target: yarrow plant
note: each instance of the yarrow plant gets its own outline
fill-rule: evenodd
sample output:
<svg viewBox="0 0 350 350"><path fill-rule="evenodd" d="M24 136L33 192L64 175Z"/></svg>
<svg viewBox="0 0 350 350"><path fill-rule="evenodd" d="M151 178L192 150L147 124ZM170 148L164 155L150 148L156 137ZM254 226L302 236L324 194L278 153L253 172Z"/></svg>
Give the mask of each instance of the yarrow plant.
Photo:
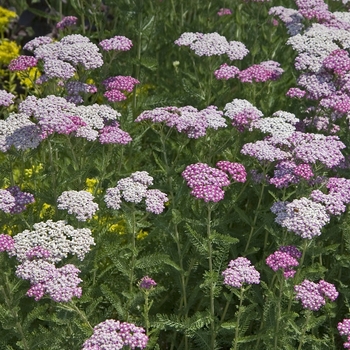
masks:
<svg viewBox="0 0 350 350"><path fill-rule="evenodd" d="M58 349L77 347L84 349L229 349L325 349L350 348L348 278L350 179L349 133L350 109L350 1L296 0L288 9L284 0L277 7L267 1L240 0L227 3L186 1L124 2L120 8L106 3L44 1L39 12L16 14L0 9L0 183L0 347Z"/></svg>

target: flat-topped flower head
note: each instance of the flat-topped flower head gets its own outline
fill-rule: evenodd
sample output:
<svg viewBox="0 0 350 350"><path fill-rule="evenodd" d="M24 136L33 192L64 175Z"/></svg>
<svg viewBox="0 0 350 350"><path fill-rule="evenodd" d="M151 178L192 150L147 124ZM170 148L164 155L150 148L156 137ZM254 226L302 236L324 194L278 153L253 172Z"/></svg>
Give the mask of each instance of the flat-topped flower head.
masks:
<svg viewBox="0 0 350 350"><path fill-rule="evenodd" d="M227 80L236 77L240 71L237 67L233 66L229 66L228 64L224 63L219 68L219 69L214 72L216 79L223 79Z"/></svg>
<svg viewBox="0 0 350 350"><path fill-rule="evenodd" d="M156 214L159 214L163 212L165 208L165 203L168 202L168 198L166 194L161 191L157 189L150 189L146 191L145 201L146 207L146 211Z"/></svg>
<svg viewBox="0 0 350 350"><path fill-rule="evenodd" d="M343 335L347 336L347 342L346 342L343 344L344 348L349 349L350 349L350 319L343 319L343 321L338 323L337 328L339 332L339 333L342 337Z"/></svg>
<svg viewBox="0 0 350 350"><path fill-rule="evenodd" d="M0 90L0 106L4 106L7 107L14 103L13 100L15 97L15 95L4 90Z"/></svg>
<svg viewBox="0 0 350 350"><path fill-rule="evenodd" d="M129 92L133 92L132 91L135 85L141 83L136 79L131 76L113 76L115 77L110 77L104 80L102 83L108 91L109 90L113 90L115 89Z"/></svg>
<svg viewBox="0 0 350 350"><path fill-rule="evenodd" d="M251 263L249 259L242 257L238 258L230 261L227 269L222 272L222 274L224 277L224 284L230 287L239 288L243 286L243 284L260 284L260 274Z"/></svg>
<svg viewBox="0 0 350 350"><path fill-rule="evenodd" d="M131 40L124 36L115 36L115 37L108 39L102 40L99 44L102 48L103 50L108 51L112 51L110 50L117 51L127 51L131 49L133 45Z"/></svg>
<svg viewBox="0 0 350 350"><path fill-rule="evenodd" d="M86 254L90 251L90 247L95 244L90 229L85 228L77 229L69 225L64 221L53 222L51 219L47 221L34 224L32 231L26 230L18 234L13 237L14 241L16 259L22 262L28 259L27 254L37 247L40 247L50 252L50 256L46 260L51 263L59 262L68 256L68 254L75 255L81 260L83 260Z"/></svg>
<svg viewBox="0 0 350 350"><path fill-rule="evenodd" d="M31 285L30 289L26 292L27 296L32 297L37 301L41 299L47 293L53 301L58 302L69 302L74 296L79 298L82 294L82 288L77 286L83 281L77 275L81 271L72 264L68 264L58 268L52 263L40 259L38 260L26 260L16 268L16 275L21 278L30 281Z"/></svg>
<svg viewBox="0 0 350 350"><path fill-rule="evenodd" d="M210 166L204 163L195 163L187 166L185 170L182 172L182 176L186 181L188 186L192 189L191 193L195 198L200 199L204 199L205 202L218 202L224 198L224 192L222 187L230 185L230 180L225 172L219 169L210 167Z"/></svg>
<svg viewBox="0 0 350 350"><path fill-rule="evenodd" d="M245 183L247 175L245 168L242 164L233 162L225 161L219 161L216 165L218 168L227 173L231 176L234 181Z"/></svg>
<svg viewBox="0 0 350 350"><path fill-rule="evenodd" d="M276 7L271 7L269 11L269 15L273 15L278 16L280 20L284 23L290 36L293 36L300 33L302 30L304 26L302 22L303 22L304 18L297 10L283 7L284 6L274 6Z"/></svg>
<svg viewBox="0 0 350 350"><path fill-rule="evenodd" d="M22 55L12 60L8 66L8 69L11 71L21 71L37 66L38 61L37 58L36 58L32 56L28 56Z"/></svg>
<svg viewBox="0 0 350 350"><path fill-rule="evenodd" d="M350 58L348 52L345 50L339 49L330 53L330 55L325 58L323 62L323 66L327 69L331 70L332 71L336 74L340 76L343 76L350 71Z"/></svg>
<svg viewBox="0 0 350 350"><path fill-rule="evenodd" d="M240 60L244 58L249 52L243 43L235 41L228 42L226 38L222 36L215 32L206 34L196 32L198 33L184 32L175 42L175 44L181 46L188 46L194 51L196 55L201 56L213 56L227 54L230 60Z"/></svg>
<svg viewBox="0 0 350 350"><path fill-rule="evenodd" d="M258 140L257 142L244 144L241 150L241 154L248 155L255 158L260 161L268 161L272 162L277 160L280 161L284 160L288 160L291 156L290 152L282 150L278 147L272 142L268 140Z"/></svg>
<svg viewBox="0 0 350 350"><path fill-rule="evenodd" d="M60 21L56 24L56 28L62 30L66 28L71 27L77 24L78 18L74 16L66 16Z"/></svg>
<svg viewBox="0 0 350 350"><path fill-rule="evenodd" d="M133 173L128 177L119 180L116 187L112 188L108 188L104 197L104 201L109 208L116 210L120 209L121 205L123 201L137 204L142 202L144 198L146 206L146 211L156 214L159 214L163 212L165 208L164 204L168 201L167 195L158 189L149 189L148 187L153 184L153 178L145 171L138 171Z"/></svg>
<svg viewBox="0 0 350 350"><path fill-rule="evenodd" d="M24 50L33 51L40 46L49 44L53 42L53 40L51 37L47 36L39 36L35 38L26 43L23 47Z"/></svg>
<svg viewBox="0 0 350 350"><path fill-rule="evenodd" d="M12 237L6 234L0 234L0 252L4 252L5 251L11 254L14 250L14 241Z"/></svg>
<svg viewBox="0 0 350 350"><path fill-rule="evenodd" d="M125 131L124 131L119 127L119 123L115 122L111 125L107 125L100 129L99 134L99 142L102 144L119 144L124 145L129 143L133 140L132 139L129 133Z"/></svg>
<svg viewBox="0 0 350 350"><path fill-rule="evenodd" d="M8 191L4 189L0 189L0 210L1 210L6 213L10 213L12 208L15 206L16 201L13 195Z"/></svg>
<svg viewBox="0 0 350 350"><path fill-rule="evenodd" d="M297 259L301 257L301 253L296 247L292 246L283 246L272 254L268 256L266 260L266 264L274 271L281 269L283 270L283 274L286 279L294 276L296 272L292 267L296 267L300 264Z"/></svg>
<svg viewBox="0 0 350 350"><path fill-rule="evenodd" d="M306 279L300 284L295 286L294 289L296 293L296 299L301 301L303 308L315 311L319 310L322 306L326 304L326 300L325 297L329 298L331 301L335 301L338 296L338 293L334 285L322 280L318 283L313 282Z"/></svg>
<svg viewBox="0 0 350 350"><path fill-rule="evenodd" d="M45 60L44 64L44 68L45 76L49 79L57 78L65 80L67 80L75 75L76 71L76 69L69 63L61 60L55 59L51 59L53 60Z"/></svg>
<svg viewBox="0 0 350 350"><path fill-rule="evenodd" d="M232 125L242 132L245 129L249 129L252 123L262 117L263 113L251 104L249 101L241 99L233 99L232 102L226 104L224 108L224 115L228 117L232 120Z"/></svg>
<svg viewBox="0 0 350 350"><path fill-rule="evenodd" d="M15 202L13 207L11 207L10 212L12 214L16 214L20 213L25 210L27 205L28 205L35 202L34 196L30 193L26 192L22 192L20 188L17 186L12 186L5 189L15 198Z"/></svg>
<svg viewBox="0 0 350 350"><path fill-rule="evenodd" d="M337 166L344 160L344 156L341 151L345 146L338 136L326 136L321 134L307 133L296 131L288 139L293 146L292 151L293 156L304 163L314 164L317 162L324 164L327 168L331 168Z"/></svg>
<svg viewBox="0 0 350 350"><path fill-rule="evenodd" d="M220 8L220 9L217 13L218 17L219 16L231 15L232 13L232 11L228 8Z"/></svg>
<svg viewBox="0 0 350 350"><path fill-rule="evenodd" d="M98 209L98 203L93 202L94 196L90 192L84 191L76 191L72 190L70 191L64 191L57 199L58 206L56 207L59 209L68 210L68 214L73 214L77 219L79 221L85 221L92 218L92 217Z"/></svg>
<svg viewBox="0 0 350 350"><path fill-rule="evenodd" d="M277 202L271 207L271 211L276 214L275 222L288 229L287 230L295 233L303 238L312 239L313 237L321 235L321 229L330 221L330 217L324 205L315 202L303 196L302 198L293 200L292 202Z"/></svg>
<svg viewBox="0 0 350 350"><path fill-rule="evenodd" d="M279 62L271 61L266 61L259 64L255 64L248 68L240 71L237 75L238 79L242 82L250 82L248 83L257 82L263 82L271 80L277 80L281 76L284 71L280 66Z"/></svg>
<svg viewBox="0 0 350 350"><path fill-rule="evenodd" d="M183 107L162 107L142 112L136 119L135 122L140 122L145 120L149 120L156 123L159 122L165 122L167 126L176 128L178 132L187 134L188 137L196 139L205 135L208 128L211 128L216 130L221 127L226 127L226 123L225 118L222 117L222 112L218 110L216 106L210 106L200 111L191 106L187 106Z"/></svg>
<svg viewBox="0 0 350 350"><path fill-rule="evenodd" d="M92 336L84 342L82 350L102 350L107 349L120 350L126 347L133 349L139 348L140 349L145 349L149 340L144 329L131 323L116 321L112 319L108 319L94 327L94 331Z"/></svg>

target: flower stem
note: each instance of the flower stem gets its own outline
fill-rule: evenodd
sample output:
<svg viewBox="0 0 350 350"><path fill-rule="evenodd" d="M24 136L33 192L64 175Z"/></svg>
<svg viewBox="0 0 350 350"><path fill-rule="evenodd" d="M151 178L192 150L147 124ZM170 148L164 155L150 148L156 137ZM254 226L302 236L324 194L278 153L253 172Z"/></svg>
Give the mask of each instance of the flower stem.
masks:
<svg viewBox="0 0 350 350"><path fill-rule="evenodd" d="M281 277L281 275L277 277L279 277L280 281L279 297L277 307L277 315L275 327L274 344L274 348L275 350L279 349L278 346L278 340L280 337L279 332L279 328L281 316L281 304L283 296L284 279L283 274Z"/></svg>
<svg viewBox="0 0 350 350"><path fill-rule="evenodd" d="M298 345L298 350L301 350L303 345L304 345L306 333L308 322L309 324L309 319L311 315L311 311L309 310L305 310L306 317L305 320L305 324L303 328L302 329L302 333L300 338L299 347Z"/></svg>
<svg viewBox="0 0 350 350"><path fill-rule="evenodd" d="M235 337L232 346L231 350L236 350L238 349L239 333L239 325L242 311L242 307L244 298L244 289L242 286L241 290L239 300L240 298L240 303L238 307L237 318L235 332Z"/></svg>
<svg viewBox="0 0 350 350"><path fill-rule="evenodd" d="M215 282L211 281L210 284L210 308L211 322L210 326L211 330L211 349L215 349L215 340L216 336L215 325L215 303L214 296ZM209 203L207 207L208 208L207 223L207 231L208 247L209 269L210 277L212 280L213 276L213 255L211 237L211 211L212 209Z"/></svg>
<svg viewBox="0 0 350 350"><path fill-rule="evenodd" d="M265 184L262 184L261 190L259 196L257 207L255 213L255 214L249 235L244 252L245 253L246 253L249 247L255 228L259 213L259 211L263 196L265 187Z"/></svg>

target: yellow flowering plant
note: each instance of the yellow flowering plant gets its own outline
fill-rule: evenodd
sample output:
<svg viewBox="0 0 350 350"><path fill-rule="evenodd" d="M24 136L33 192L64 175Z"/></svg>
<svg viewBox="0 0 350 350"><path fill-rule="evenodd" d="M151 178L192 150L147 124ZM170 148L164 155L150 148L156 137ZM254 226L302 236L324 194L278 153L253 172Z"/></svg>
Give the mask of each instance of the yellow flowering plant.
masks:
<svg viewBox="0 0 350 350"><path fill-rule="evenodd" d="M0 6L0 36L2 40L4 37L4 33L8 26L11 20L17 17L17 14L14 12L4 8Z"/></svg>

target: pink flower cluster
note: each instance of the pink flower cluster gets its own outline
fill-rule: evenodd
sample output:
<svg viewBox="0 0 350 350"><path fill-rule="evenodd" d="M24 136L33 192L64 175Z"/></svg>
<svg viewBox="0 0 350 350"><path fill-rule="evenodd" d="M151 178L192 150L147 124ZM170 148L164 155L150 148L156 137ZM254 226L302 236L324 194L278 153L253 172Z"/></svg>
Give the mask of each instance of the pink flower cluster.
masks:
<svg viewBox="0 0 350 350"><path fill-rule="evenodd" d="M34 231L26 230L12 237L2 234L0 236L0 251L5 251L11 256L15 256L20 263L16 269L16 275L20 278L30 281L31 286L27 292L27 296L32 297L37 301L41 299L45 294L49 295L51 299L57 302L66 302L71 300L74 296L80 297L82 293L82 289L77 285L82 281L78 276L80 270L70 263L57 268L55 264L60 262L70 254L76 255L81 261L94 243L90 229L76 229L62 221L55 222L50 221L33 224Z"/></svg>
<svg viewBox="0 0 350 350"><path fill-rule="evenodd" d="M208 128L211 128L216 130L220 127L226 127L226 120L222 116L222 112L218 110L216 106L211 106L199 111L195 108L191 106L179 107L170 107L164 107L156 108L153 110L147 110L141 113L135 120L135 122L140 122L146 120L150 120L155 123L160 122L165 122L167 126L176 128L178 132L187 134L188 137L196 139L205 135Z"/></svg>
<svg viewBox="0 0 350 350"><path fill-rule="evenodd" d="M221 8L217 13L218 17L219 16L231 15L232 13L232 11L228 8Z"/></svg>
<svg viewBox="0 0 350 350"><path fill-rule="evenodd" d="M343 335L347 336L347 342L346 342L343 344L344 348L349 349L350 349L350 319L343 319L343 322L339 322L337 328L339 332L339 333L342 337Z"/></svg>
<svg viewBox="0 0 350 350"><path fill-rule="evenodd" d="M16 96L11 93L8 93L8 92L4 90L0 90L0 106L4 106L7 107L13 104L13 100L15 97Z"/></svg>
<svg viewBox="0 0 350 350"><path fill-rule="evenodd" d="M230 287L238 288L242 287L244 283L249 284L260 284L260 274L251 263L249 259L242 257L230 261L227 269L222 272L222 274L224 277L224 284Z"/></svg>
<svg viewBox="0 0 350 350"><path fill-rule="evenodd" d="M145 349L149 340L144 329L131 323L116 321L112 319L108 319L94 327L94 331L92 336L84 342L82 350L99 350L108 349L119 350L127 348L134 349L138 348L141 349Z"/></svg>
<svg viewBox="0 0 350 350"><path fill-rule="evenodd" d="M4 211L5 213L16 214L23 212L26 208L27 205L33 203L35 200L32 194L26 192L22 192L18 186L13 186L4 190L0 190L0 210Z"/></svg>
<svg viewBox="0 0 350 350"><path fill-rule="evenodd" d="M144 276L140 281L139 284L139 288L143 289L148 290L156 286L157 284L153 279L148 276Z"/></svg>
<svg viewBox="0 0 350 350"><path fill-rule="evenodd" d="M326 302L325 296L332 301L336 300L339 294L336 289L334 285L323 280L322 280L317 283L305 279L301 284L295 285L294 289L296 293L296 299L301 301L303 308L315 311L319 310Z"/></svg>
<svg viewBox="0 0 350 350"><path fill-rule="evenodd" d="M132 91L135 85L140 83L138 80L130 76L117 76L108 78L102 82L107 91L103 94L110 102L119 102L127 98L125 94L121 91L133 92Z"/></svg>
<svg viewBox="0 0 350 350"><path fill-rule="evenodd" d="M11 71L22 71L36 66L38 62L38 59L32 56L28 56L22 55L12 60L8 66L8 69Z"/></svg>
<svg viewBox="0 0 350 350"><path fill-rule="evenodd" d="M133 45L131 40L124 36L115 36L115 37L108 39L102 40L99 44L102 48L103 50L108 51L112 51L110 50L117 51L127 51L131 49Z"/></svg>
<svg viewBox="0 0 350 350"><path fill-rule="evenodd" d="M283 274L286 279L294 276L296 272L293 268L299 265L298 259L301 257L301 253L296 247L292 246L282 246L276 251L267 257L266 263L273 271L277 271L279 269L283 269Z"/></svg>
<svg viewBox="0 0 350 350"><path fill-rule="evenodd" d="M56 24L56 28L62 30L68 27L70 27L76 25L78 18L74 16L65 16L61 21Z"/></svg>
<svg viewBox="0 0 350 350"><path fill-rule="evenodd" d="M224 198L224 192L223 187L230 185L230 181L226 173L230 174L233 180L239 182L245 182L247 174L243 165L238 163L234 163L227 161L220 161L216 164L219 169L210 167L210 166L204 163L199 163L188 165L182 173L182 177L186 180L187 184L192 190L191 195L198 199L204 199L205 202L218 202Z"/></svg>

